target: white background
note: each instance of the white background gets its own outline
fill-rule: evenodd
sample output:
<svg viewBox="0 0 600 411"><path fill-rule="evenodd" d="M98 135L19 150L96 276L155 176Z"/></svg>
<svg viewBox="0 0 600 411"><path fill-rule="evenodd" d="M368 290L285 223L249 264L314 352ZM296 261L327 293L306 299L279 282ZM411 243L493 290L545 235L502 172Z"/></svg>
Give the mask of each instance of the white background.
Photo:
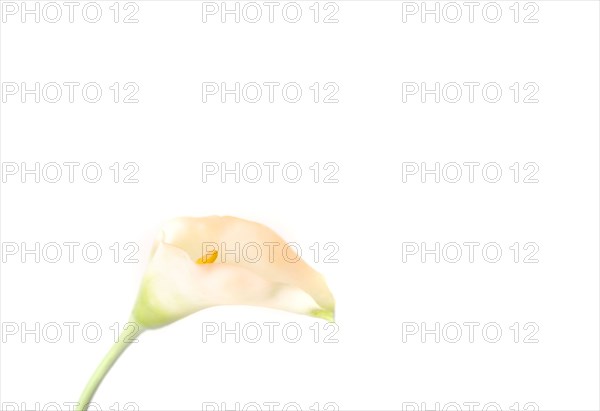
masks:
<svg viewBox="0 0 600 411"><path fill-rule="evenodd" d="M100 103L86 103L78 93L75 102L20 102L20 96L6 96L1 108L1 155L3 163L98 162L105 173L98 184L86 183L78 173L75 183L21 182L19 176L3 175L1 233L2 243L98 242L106 253L99 263L39 262L8 255L1 274L1 321L22 327L17 335L2 335L0 395L3 408L23 403L24 409L76 401L85 382L112 342L111 324L127 322L154 233L165 219L177 216L233 215L259 221L300 244L336 242L339 263L310 262L325 276L337 301L338 344L313 343L307 335L296 345L278 338L275 343L202 343L202 322L298 322L306 331L316 320L271 310L240 307L212 308L163 329L146 333L117 363L94 398L104 408L133 401L143 410L193 410L208 402L242 403L296 402L304 408L333 401L343 410L392 410L414 401L429 410L450 403L497 403L504 409L533 401L541 410L599 410L599 399L598 142L599 4L594 1L538 1L537 23L513 22L512 2L499 2L503 15L498 23L487 23L477 7L472 24L465 15L458 23L420 21L420 15L403 17L402 1L338 1L337 23L313 23L312 2L300 2L304 14L298 24L287 23L277 8L274 23L221 22L216 15L203 24L202 1L138 1L137 24L113 23L112 2L100 2L104 15L96 25L86 22L77 8L74 22L20 22L20 16L5 16L1 29L1 79L2 83L97 82L105 93ZM276 183L220 182L216 176L202 182L202 162L259 162L299 162L305 174L298 184L287 183L278 173ZM217 95L202 103L202 82L262 82L301 83L304 94L300 103L286 103L278 93L275 103L220 102ZM499 183L486 183L479 168L474 182L421 182L418 175L402 182L402 163L497 162L504 172ZM486 103L479 88L474 102L421 102L418 94L402 101L402 83L497 82L504 90L500 102ZM487 263L478 251L475 262L421 262L418 255L402 262L402 243L499 243L504 251L499 263ZM418 333L403 343L403 323L469 322L498 323L504 332L498 344L484 341L479 327L474 342L421 341ZM73 344L65 336L54 344L20 332L52 322L96 322L105 331L99 343L85 342L78 327ZM316 162L339 164L338 184L313 183L309 166ZM113 103L109 85L134 81L139 87L137 104ZM138 264L114 263L108 245L139 243ZM338 104L313 103L309 85L336 82ZM138 163L137 184L113 183L110 164ZM538 103L514 103L511 84L536 82ZM538 183L514 183L511 164L536 162ZM538 263L514 263L510 245L536 242ZM513 342L512 324L536 323L538 343Z"/></svg>

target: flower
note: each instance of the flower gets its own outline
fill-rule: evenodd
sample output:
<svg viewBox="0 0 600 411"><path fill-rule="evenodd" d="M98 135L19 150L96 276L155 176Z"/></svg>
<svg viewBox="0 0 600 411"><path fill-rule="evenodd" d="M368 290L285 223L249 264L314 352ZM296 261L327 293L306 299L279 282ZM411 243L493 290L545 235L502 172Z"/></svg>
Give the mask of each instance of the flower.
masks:
<svg viewBox="0 0 600 411"><path fill-rule="evenodd" d="M81 395L76 411L85 411L102 381L113 365L134 339L147 329L162 327L200 310L219 305L251 305L275 308L334 321L334 299L321 275L307 264L273 231L261 224L233 217L212 216L203 218L176 218L165 224L153 246L151 254L131 316L131 321L137 325L135 334L123 331L90 378ZM247 253L249 247L255 249L253 254Z"/></svg>
<svg viewBox="0 0 600 411"><path fill-rule="evenodd" d="M205 308L222 305L246 305L268 307L321 318L333 321L335 304L334 299L322 276L299 257L294 248L284 242L282 238L269 228L261 224L229 216L213 216L200 218L185 217L173 219L165 224L155 241L132 314L132 320L145 328L159 328Z"/></svg>

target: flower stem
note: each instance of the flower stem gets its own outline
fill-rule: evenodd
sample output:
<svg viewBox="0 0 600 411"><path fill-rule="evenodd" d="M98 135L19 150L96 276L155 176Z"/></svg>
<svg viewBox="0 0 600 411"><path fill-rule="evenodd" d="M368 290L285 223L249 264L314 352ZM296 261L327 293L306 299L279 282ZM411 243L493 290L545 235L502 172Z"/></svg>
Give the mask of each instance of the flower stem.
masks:
<svg viewBox="0 0 600 411"><path fill-rule="evenodd" d="M76 411L86 411L94 395L103 379L119 357L135 340L144 330L137 322L129 321L120 334L118 340L114 344L93 373L82 393L77 405Z"/></svg>

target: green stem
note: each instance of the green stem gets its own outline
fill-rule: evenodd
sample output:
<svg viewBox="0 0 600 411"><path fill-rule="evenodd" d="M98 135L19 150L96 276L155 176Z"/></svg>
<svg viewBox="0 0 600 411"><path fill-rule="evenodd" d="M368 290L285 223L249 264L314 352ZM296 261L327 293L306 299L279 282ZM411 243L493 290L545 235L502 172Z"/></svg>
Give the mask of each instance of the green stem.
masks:
<svg viewBox="0 0 600 411"><path fill-rule="evenodd" d="M136 321L130 321L124 328L120 334L118 340L114 344L98 366L88 382L82 393L75 411L86 411L94 395L103 379L119 357L144 330Z"/></svg>

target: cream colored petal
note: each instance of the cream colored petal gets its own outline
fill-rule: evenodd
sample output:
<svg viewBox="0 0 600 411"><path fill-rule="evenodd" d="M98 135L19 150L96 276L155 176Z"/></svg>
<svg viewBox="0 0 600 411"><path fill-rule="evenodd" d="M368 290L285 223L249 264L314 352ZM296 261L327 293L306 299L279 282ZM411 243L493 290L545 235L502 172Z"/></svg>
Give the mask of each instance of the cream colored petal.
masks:
<svg viewBox="0 0 600 411"><path fill-rule="evenodd" d="M202 256L209 249L211 243L227 250L234 250L237 243L242 247L253 242L259 244L263 250L262 256L258 262L253 262L243 258L236 259L235 254L220 250L220 255L214 263L234 263L244 267L271 281L289 285L302 289L314 298L321 307L333 310L335 303L334 299L322 275L312 268L302 259L296 262L296 255L293 248L289 248L286 253L287 259L281 251L287 242L275 232L262 224L230 216L213 216L201 218L185 217L171 220L163 228L163 241L169 243L186 250L194 261ZM274 250L271 257L265 244L273 244Z"/></svg>
<svg viewBox="0 0 600 411"><path fill-rule="evenodd" d="M148 265L132 316L143 325L150 328L167 324L204 308L219 305L253 305L281 309L297 313L313 315L331 320L333 316L334 300L323 278L304 261L288 262L279 252L252 262L228 253L224 250L233 250L238 243L240 247L251 242L260 244L271 243L285 244L284 240L271 230L262 225L233 217L208 217L204 218L181 218L172 220L165 225L153 248L151 260ZM215 244L219 249L218 253L211 252Z"/></svg>

